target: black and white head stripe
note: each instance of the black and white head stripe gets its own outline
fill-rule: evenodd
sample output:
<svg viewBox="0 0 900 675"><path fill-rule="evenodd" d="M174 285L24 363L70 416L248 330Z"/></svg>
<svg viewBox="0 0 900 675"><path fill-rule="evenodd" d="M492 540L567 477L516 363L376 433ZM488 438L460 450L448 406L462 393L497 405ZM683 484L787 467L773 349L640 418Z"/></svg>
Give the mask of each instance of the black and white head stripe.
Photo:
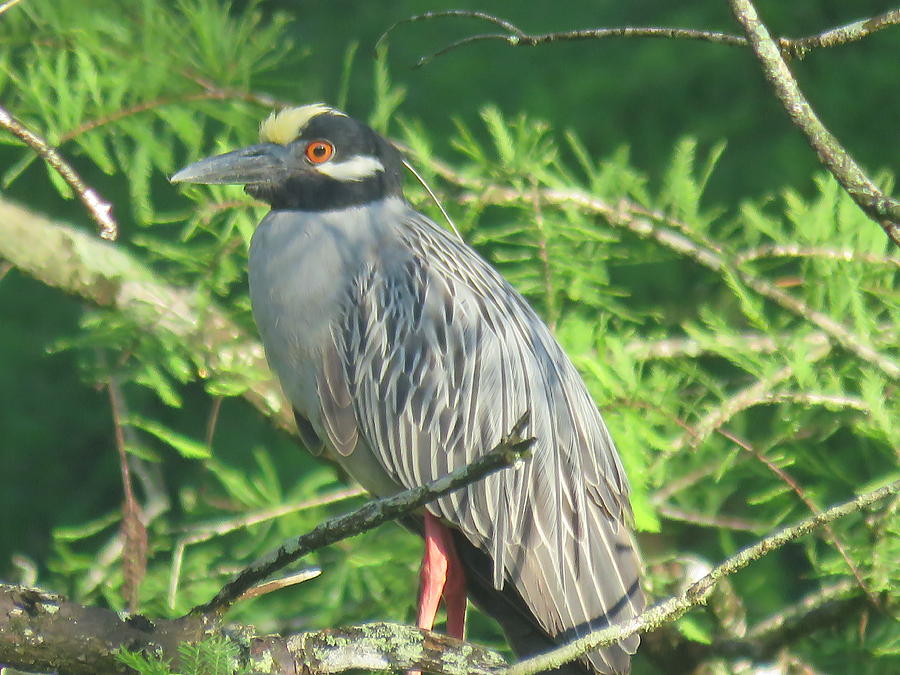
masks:
<svg viewBox="0 0 900 675"><path fill-rule="evenodd" d="M260 124L259 135L260 141L285 145L289 144L301 136L309 123L313 118L325 114L346 117L346 114L322 103L316 103L293 108L286 108L282 110L273 112Z"/></svg>

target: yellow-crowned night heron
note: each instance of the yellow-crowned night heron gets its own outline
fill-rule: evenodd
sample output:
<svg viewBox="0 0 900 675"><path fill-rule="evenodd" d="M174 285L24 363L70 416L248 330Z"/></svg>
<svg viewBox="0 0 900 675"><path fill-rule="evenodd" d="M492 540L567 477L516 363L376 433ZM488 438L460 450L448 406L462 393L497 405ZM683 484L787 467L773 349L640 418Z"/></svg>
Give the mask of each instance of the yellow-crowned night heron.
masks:
<svg viewBox="0 0 900 675"><path fill-rule="evenodd" d="M411 207L402 197L403 160L393 146L365 125L325 105L309 105L272 114L261 126L261 144L197 162L174 175L173 182L244 184L248 193L272 205L253 236L248 267L252 306L269 361L293 406L301 439L314 452L326 451L374 495L385 495L438 478L496 446L525 411L531 412L527 433L536 438L532 459L431 503L423 514L426 546L419 624L430 628L441 596L445 596L450 634L462 635L465 598L458 566L461 560L472 598L501 622L514 649L526 655L608 624L628 620L644 608L639 561L629 529L628 484L614 444L576 369L526 300L472 249ZM639 641L634 637L590 653L578 668L604 673L626 673Z"/></svg>

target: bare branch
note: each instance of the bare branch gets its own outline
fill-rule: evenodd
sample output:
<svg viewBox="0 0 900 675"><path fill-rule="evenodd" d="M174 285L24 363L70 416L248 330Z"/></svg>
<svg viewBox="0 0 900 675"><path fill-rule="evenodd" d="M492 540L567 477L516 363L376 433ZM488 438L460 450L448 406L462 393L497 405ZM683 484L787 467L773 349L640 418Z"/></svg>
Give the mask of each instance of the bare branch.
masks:
<svg viewBox="0 0 900 675"><path fill-rule="evenodd" d="M410 489L393 496L375 500L352 512L325 522L310 532L284 544L268 555L258 560L241 572L209 602L190 611L192 615L220 616L244 593L273 573L313 551L368 530L423 506L441 496L478 480L497 470L511 466L530 450L534 439L520 436L527 424L528 413L521 417L511 431L497 446L468 465L424 485Z"/></svg>
<svg viewBox="0 0 900 675"><path fill-rule="evenodd" d="M878 16L858 21L814 35L800 38L772 38L758 16L750 0L729 0L734 14L745 30L747 37L720 32L658 27L630 27L585 29L534 34L527 33L510 21L483 12L463 10L428 12L410 17L394 24L379 39L379 43L401 24L448 17L472 18L493 24L506 32L474 35L462 39L418 60L417 66L422 66L436 57L462 46L482 41L501 41L511 46L535 46L551 42L593 40L615 37L649 37L699 40L732 46L751 46L763 66L763 70L793 122L803 132L823 163L863 211L882 228L895 244L900 245L900 202L880 190L863 172L834 136L822 124L801 92L786 63L792 56L801 57L814 48L829 47L862 39L888 26L900 24L900 9L890 10Z"/></svg>
<svg viewBox="0 0 900 675"><path fill-rule="evenodd" d="M882 256L858 252L851 249L836 249L813 247L806 247L795 244L780 245L770 244L760 246L737 253L734 259L735 264L740 265L745 263L767 258L814 258L846 262L859 262L871 264L882 264L900 268L900 257L894 256Z"/></svg>
<svg viewBox="0 0 900 675"><path fill-rule="evenodd" d="M778 43L783 55L801 59L813 48L824 48L847 44L864 38L885 27L900 24L900 9L891 9L880 15L860 20L807 37L791 39L785 38L779 38Z"/></svg>
<svg viewBox="0 0 900 675"><path fill-rule="evenodd" d="M235 518L200 524L192 528L191 532L178 540L173 551L167 599L169 608L174 610L183 559L187 546L204 542L215 537L290 514L309 509L334 503L366 494L361 487L356 486L335 491L310 499L306 499L296 503L290 503L267 509L244 514Z"/></svg>
<svg viewBox="0 0 900 675"><path fill-rule="evenodd" d="M804 134L821 161L844 188L859 207L873 220L879 224L894 243L900 247L900 202L882 192L864 172L819 119L801 91L776 43L750 0L728 0L734 15L743 28L766 77L788 114L791 120ZM900 21L900 10L894 10L889 18L888 23Z"/></svg>
<svg viewBox="0 0 900 675"><path fill-rule="evenodd" d="M78 174L56 149L10 114L6 109L0 106L0 128L6 129L29 146L53 168L75 192L99 227L101 237L108 240L115 240L118 234L118 226L111 214L111 204L100 197L96 191L85 183Z"/></svg>
<svg viewBox="0 0 900 675"><path fill-rule="evenodd" d="M416 67L424 66L435 58L461 47L478 42L489 41L500 41L512 47L524 46L533 47L549 43L617 38L658 38L695 40L730 46L745 47L750 44L745 36L722 32L666 27L621 27L593 28L532 34L526 32L508 20L484 12L465 10L448 10L422 13L399 21L388 28L378 39L378 46L396 29L403 24L452 17L477 19L497 26L504 32L471 35L456 41L418 60ZM890 10L878 16L861 20L814 35L798 38L778 38L778 44L785 58L803 58L811 49L837 46L860 40L883 28L900 23L900 10Z"/></svg>
<svg viewBox="0 0 900 675"><path fill-rule="evenodd" d="M241 601L262 596L269 593L278 591L288 587L296 585L318 577L322 573L320 568L314 567L290 575L259 584L245 591L236 601Z"/></svg>
<svg viewBox="0 0 900 675"><path fill-rule="evenodd" d="M712 590L720 580L746 567L752 562L829 523L861 510L883 499L900 491L900 479L887 485L859 496L806 519L765 538L726 560L682 593L657 604L627 622L604 628L547 653L521 661L508 669L504 675L529 675L560 666L596 648L618 642L633 634L651 631L666 623L673 621L690 609L704 603Z"/></svg>
<svg viewBox="0 0 900 675"><path fill-rule="evenodd" d="M660 515L669 520L678 521L697 526L737 531L752 532L763 532L766 528L764 524L737 517L718 514L708 514L700 512L687 510L664 501L653 499L654 507Z"/></svg>

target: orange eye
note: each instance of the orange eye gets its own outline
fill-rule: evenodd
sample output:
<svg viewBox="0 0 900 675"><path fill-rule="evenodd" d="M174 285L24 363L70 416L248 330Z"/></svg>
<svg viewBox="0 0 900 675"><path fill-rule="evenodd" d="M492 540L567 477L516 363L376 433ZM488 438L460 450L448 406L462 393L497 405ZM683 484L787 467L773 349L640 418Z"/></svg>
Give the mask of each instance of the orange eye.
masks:
<svg viewBox="0 0 900 675"><path fill-rule="evenodd" d="M306 159L315 164L323 163L329 160L334 154L334 147L330 142L322 140L311 141L306 147L305 152Z"/></svg>

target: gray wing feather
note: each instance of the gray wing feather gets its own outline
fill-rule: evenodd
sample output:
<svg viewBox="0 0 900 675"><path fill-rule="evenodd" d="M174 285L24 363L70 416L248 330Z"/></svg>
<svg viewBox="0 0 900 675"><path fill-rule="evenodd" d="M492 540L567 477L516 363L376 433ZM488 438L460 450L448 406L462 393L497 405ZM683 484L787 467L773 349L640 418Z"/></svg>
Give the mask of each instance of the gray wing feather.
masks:
<svg viewBox="0 0 900 675"><path fill-rule="evenodd" d="M317 456L321 454L324 448L322 441L310 421L298 411L295 408L293 411L299 437L304 446L313 454Z"/></svg>
<svg viewBox="0 0 900 675"><path fill-rule="evenodd" d="M333 340L323 350L322 367L316 379L317 389L322 410L322 423L331 444L340 456L349 456L356 448L358 440L358 428L347 378L342 366L342 361Z"/></svg>
<svg viewBox="0 0 900 675"><path fill-rule="evenodd" d="M472 543L492 557L495 588L511 581L546 632L564 641L606 624L628 619L643 610L644 600L639 584L640 563L626 524L630 514L627 483L609 434L577 371L527 302L470 248L454 239L430 221L409 210L408 222L397 224L397 248L354 280L339 320L324 351L318 383L323 426L330 442L342 456L353 452L361 438L393 480L408 488L452 472L493 447L524 412L530 411L528 434L537 438L532 460L435 501L428 509L458 527ZM602 672L626 672L639 640L636 636L588 655L593 667Z"/></svg>

